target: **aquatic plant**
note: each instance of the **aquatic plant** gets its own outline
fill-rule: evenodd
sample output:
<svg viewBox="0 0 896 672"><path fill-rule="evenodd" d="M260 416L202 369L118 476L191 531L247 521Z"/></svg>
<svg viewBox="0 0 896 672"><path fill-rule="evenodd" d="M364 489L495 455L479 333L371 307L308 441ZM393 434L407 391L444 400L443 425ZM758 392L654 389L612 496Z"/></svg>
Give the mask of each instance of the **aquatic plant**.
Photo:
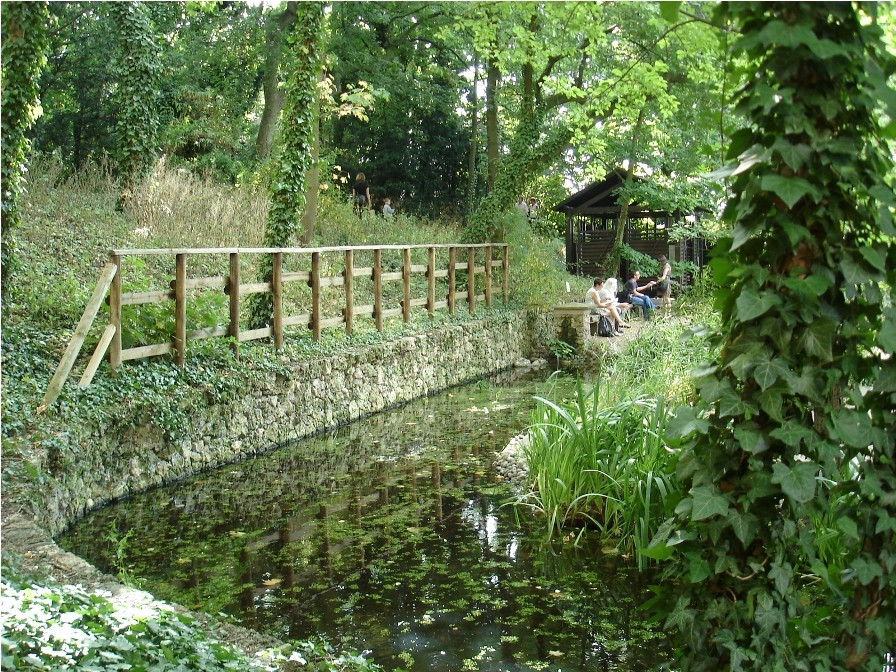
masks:
<svg viewBox="0 0 896 672"><path fill-rule="evenodd" d="M599 383L589 388L579 381L572 401L555 401L539 397L529 430L530 440L526 449L526 457L533 480L531 491L520 496L515 503L530 508L546 517L549 538L571 527L593 527L623 555L634 555L637 549L645 547L665 516L665 503L678 488L670 467L671 452L662 440L667 416L664 399L641 397L602 405ZM638 563L642 568L647 561L639 556Z"/></svg>

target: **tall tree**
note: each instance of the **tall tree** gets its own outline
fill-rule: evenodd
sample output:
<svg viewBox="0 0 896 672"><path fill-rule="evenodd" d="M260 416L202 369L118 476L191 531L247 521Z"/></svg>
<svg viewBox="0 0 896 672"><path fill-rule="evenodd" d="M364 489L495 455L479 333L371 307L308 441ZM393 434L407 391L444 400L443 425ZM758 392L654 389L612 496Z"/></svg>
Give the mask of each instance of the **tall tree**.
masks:
<svg viewBox="0 0 896 672"><path fill-rule="evenodd" d="M117 151L119 166L124 175L131 178L148 168L155 160L159 147L159 124L158 99L161 72L160 51L146 5L139 2L118 2L110 4L109 11L115 25L118 44L113 70L116 78L116 84L113 95L116 102L115 133L117 137Z"/></svg>
<svg viewBox="0 0 896 672"><path fill-rule="evenodd" d="M0 260L2 296L6 296L14 258L14 245L13 232L18 223L18 198L22 189L27 161L28 140L25 135L39 113L38 80L46 60L47 30L49 22L47 2L7 2L2 11L2 233Z"/></svg>
<svg viewBox="0 0 896 672"><path fill-rule="evenodd" d="M271 152L277 123L285 101L285 93L281 87L280 74L283 47L296 20L298 2L289 1L280 13L269 13L266 24L265 51L265 62L263 74L264 107L259 126L255 147L255 158L261 160L266 159Z"/></svg>
<svg viewBox="0 0 896 672"><path fill-rule="evenodd" d="M311 165L313 144L313 126L318 95L317 83L322 53L323 19L323 4L318 2L297 3L295 26L288 39L287 75L284 83L286 99L283 115L281 138L277 160L277 173L271 188L271 203L264 238L265 247L287 247L295 241L305 205L305 186L306 174ZM252 304L251 322L254 328L266 326L272 314L272 296L268 293L256 295L257 300ZM261 277L269 281L273 275L273 255L264 255L261 267Z"/></svg>
<svg viewBox="0 0 896 672"><path fill-rule="evenodd" d="M743 32L733 48L746 71L736 99L738 113L751 122L733 136L729 154L740 159L725 215L732 234L719 242L711 264L720 288L716 299L723 318L720 359L696 372L700 407L679 409L672 431L683 438L677 470L684 494L667 526L655 541L654 553L675 552L669 577L677 581L677 598L656 603L673 605L666 624L677 631L683 670L882 670L893 651L896 622L896 312L891 293L896 285L896 239L893 158L878 119L896 119L896 95L886 80L896 72L896 58L883 47L873 4L827 3L800 5L779 2L720 4L719 20ZM825 534L837 538L836 553L824 553L818 521L831 521Z"/></svg>

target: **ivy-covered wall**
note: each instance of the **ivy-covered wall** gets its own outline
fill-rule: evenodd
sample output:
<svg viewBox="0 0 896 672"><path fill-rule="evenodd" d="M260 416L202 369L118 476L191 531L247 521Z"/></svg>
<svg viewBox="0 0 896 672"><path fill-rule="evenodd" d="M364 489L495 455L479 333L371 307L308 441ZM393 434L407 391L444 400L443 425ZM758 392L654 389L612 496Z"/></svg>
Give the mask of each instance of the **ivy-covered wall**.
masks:
<svg viewBox="0 0 896 672"><path fill-rule="evenodd" d="M72 425L60 440L64 445L53 467L54 478L47 481L44 488L23 504L38 525L56 535L87 511L113 500L261 452L287 442L509 367L532 352L541 350L554 329L549 316L531 312L487 316L473 322L442 327L431 332L354 350L342 355L294 363L291 376L280 376L255 383L235 400L199 406L191 418L192 431L185 437L170 439L160 427L132 418L118 418L114 426Z"/></svg>

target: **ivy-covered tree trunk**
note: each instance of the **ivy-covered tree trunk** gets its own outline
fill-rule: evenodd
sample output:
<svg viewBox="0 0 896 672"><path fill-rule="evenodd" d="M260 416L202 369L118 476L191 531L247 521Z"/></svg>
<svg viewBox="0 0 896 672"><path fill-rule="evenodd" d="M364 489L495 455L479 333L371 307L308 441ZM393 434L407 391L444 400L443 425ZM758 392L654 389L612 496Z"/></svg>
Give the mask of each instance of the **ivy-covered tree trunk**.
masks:
<svg viewBox="0 0 896 672"><path fill-rule="evenodd" d="M25 134L33 123L39 110L38 83L42 68L46 62L47 32L50 20L47 2L9 2L4 4L2 14L2 211L2 238L0 242L0 262L2 298L6 298L14 260L14 241L13 232L18 223L18 198L22 188L27 160L28 141Z"/></svg>
<svg viewBox="0 0 896 672"><path fill-rule="evenodd" d="M306 199L305 192L306 174L312 163L313 129L318 91L316 86L322 53L323 4L318 2L297 2L295 26L287 41L288 51L285 64L287 72L284 85L286 100L283 114L281 138L277 160L277 174L272 183L271 202L263 243L265 247L286 247L294 242L299 232ZM269 324L273 308L271 293L256 294L251 307L250 328L260 328ZM263 255L259 273L266 282L273 277L273 259L271 255Z"/></svg>
<svg viewBox="0 0 896 672"><path fill-rule="evenodd" d="M716 247L711 264L720 287L718 301L723 319L721 359L694 375L702 403L698 409L679 409L672 429L683 441L677 471L684 493L673 518L654 542L653 554L675 553L670 577L680 585L666 624L678 632L680 670L883 670L887 653L896 653L896 304L896 234L892 155L881 132L878 115L896 119L894 92L886 86L896 64L883 46L872 3L724 3L719 16L742 31L735 47L749 68L737 98L737 111L752 124L735 134L728 154L741 160L725 215L733 233Z"/></svg>
<svg viewBox="0 0 896 672"><path fill-rule="evenodd" d="M286 33L291 30L296 18L296 1L289 1L283 11L275 16L269 16L266 25L265 58L263 81L264 104L255 146L255 158L259 160L267 159L272 149L278 119L283 108L285 97L280 85L280 66Z"/></svg>
<svg viewBox="0 0 896 672"><path fill-rule="evenodd" d="M157 101L159 96L161 72L160 50L155 38L147 7L142 2L114 2L107 5L117 31L119 49L114 62L113 71L118 81L113 93L117 108L115 128L119 167L125 176L132 178L138 175L152 165L157 153L160 122Z"/></svg>

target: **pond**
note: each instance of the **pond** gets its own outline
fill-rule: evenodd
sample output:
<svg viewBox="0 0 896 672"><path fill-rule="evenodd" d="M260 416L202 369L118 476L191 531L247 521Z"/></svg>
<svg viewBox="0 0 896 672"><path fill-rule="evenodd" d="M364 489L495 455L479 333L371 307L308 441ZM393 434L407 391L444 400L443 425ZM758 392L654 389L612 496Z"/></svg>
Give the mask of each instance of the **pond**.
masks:
<svg viewBox="0 0 896 672"><path fill-rule="evenodd" d="M578 543L546 543L544 527L507 503L512 494L493 469L492 459L529 421L533 394L570 392L574 381L533 373L522 376L507 375L460 387L187 480L135 496L91 513L57 541L106 572L123 574L158 597L202 611L232 615L245 625L286 640L319 637L364 652L387 669L440 672L553 670L567 672L658 670L668 652L660 627L645 625L646 615L639 607L648 597L649 575L639 574L631 562L603 551L596 537L585 534Z"/></svg>

